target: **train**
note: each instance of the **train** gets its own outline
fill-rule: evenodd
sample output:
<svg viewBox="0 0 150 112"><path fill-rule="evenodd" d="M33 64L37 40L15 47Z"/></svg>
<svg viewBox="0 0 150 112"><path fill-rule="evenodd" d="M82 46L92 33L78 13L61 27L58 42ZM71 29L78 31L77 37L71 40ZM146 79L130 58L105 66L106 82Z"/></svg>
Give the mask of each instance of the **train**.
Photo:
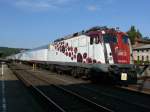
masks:
<svg viewBox="0 0 150 112"><path fill-rule="evenodd" d="M126 85L131 84L135 84L137 81L137 75L134 63L133 62L133 58L132 49L129 37L126 33L114 28L112 28L96 26L89 29L85 31L78 32L55 40L49 44L44 46L29 50L7 57L8 59L13 60L21 61L25 63L35 64L40 67L44 67L50 70L55 72L68 74L73 76L77 78L84 78L89 79L93 81L105 82L109 82L117 84L124 84Z"/></svg>

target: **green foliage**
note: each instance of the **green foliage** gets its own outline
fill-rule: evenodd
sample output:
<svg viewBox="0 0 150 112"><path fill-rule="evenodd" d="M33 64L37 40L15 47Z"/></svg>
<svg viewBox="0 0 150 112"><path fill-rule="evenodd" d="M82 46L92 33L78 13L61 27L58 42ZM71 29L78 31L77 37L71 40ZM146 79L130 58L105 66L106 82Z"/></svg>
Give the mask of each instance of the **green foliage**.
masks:
<svg viewBox="0 0 150 112"><path fill-rule="evenodd" d="M3 55L2 51L1 53L0 51L0 57L4 56Z"/></svg>
<svg viewBox="0 0 150 112"><path fill-rule="evenodd" d="M0 58L5 58L3 57L9 56L13 54L19 53L22 49L12 48L4 47L0 47Z"/></svg>
<svg viewBox="0 0 150 112"><path fill-rule="evenodd" d="M135 39L138 38L142 38L142 35L139 30L136 30L135 26L131 26L130 30L126 33L128 34L131 41L131 44L134 44L135 43Z"/></svg>
<svg viewBox="0 0 150 112"><path fill-rule="evenodd" d="M145 61L139 60L135 60L134 63L137 64L150 64L150 61Z"/></svg>

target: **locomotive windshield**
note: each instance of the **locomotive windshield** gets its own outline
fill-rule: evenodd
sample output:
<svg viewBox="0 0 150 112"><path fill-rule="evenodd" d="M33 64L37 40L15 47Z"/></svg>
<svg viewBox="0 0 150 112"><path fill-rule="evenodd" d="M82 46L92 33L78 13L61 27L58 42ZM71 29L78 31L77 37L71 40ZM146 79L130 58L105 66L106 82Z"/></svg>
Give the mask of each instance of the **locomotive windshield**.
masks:
<svg viewBox="0 0 150 112"><path fill-rule="evenodd" d="M122 40L124 44L128 44L128 36L124 35L122 38Z"/></svg>
<svg viewBox="0 0 150 112"><path fill-rule="evenodd" d="M115 36L109 35L105 35L104 38L103 38L105 43L117 43L117 37Z"/></svg>

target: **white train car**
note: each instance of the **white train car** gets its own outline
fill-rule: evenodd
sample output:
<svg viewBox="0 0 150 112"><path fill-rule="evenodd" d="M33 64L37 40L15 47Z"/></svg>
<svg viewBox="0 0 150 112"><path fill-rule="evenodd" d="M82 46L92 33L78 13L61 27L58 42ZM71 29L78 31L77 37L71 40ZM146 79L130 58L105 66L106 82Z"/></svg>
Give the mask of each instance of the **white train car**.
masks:
<svg viewBox="0 0 150 112"><path fill-rule="evenodd" d="M19 54L16 54L6 57L6 59L16 60L20 59L20 58L22 55L22 53L17 53Z"/></svg>
<svg viewBox="0 0 150 112"><path fill-rule="evenodd" d="M47 61L47 55L48 49L48 45L47 45L40 47L30 50L25 53L27 58L28 58L28 60L32 61L36 60L41 61Z"/></svg>
<svg viewBox="0 0 150 112"><path fill-rule="evenodd" d="M47 61L47 56L48 52L47 54L48 50L48 45L47 45L40 47L32 49L32 50L23 51L23 52L13 55L7 57L7 59L17 60L26 61L36 61L34 60L38 61L36 60L41 61Z"/></svg>

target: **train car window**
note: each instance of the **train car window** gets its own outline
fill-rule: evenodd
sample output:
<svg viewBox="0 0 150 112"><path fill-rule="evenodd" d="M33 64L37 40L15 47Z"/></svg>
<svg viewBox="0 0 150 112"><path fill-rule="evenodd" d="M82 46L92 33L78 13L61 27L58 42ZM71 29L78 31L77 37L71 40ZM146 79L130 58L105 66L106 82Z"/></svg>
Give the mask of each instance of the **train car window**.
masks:
<svg viewBox="0 0 150 112"><path fill-rule="evenodd" d="M100 40L99 36L96 36L95 39L95 44L99 44Z"/></svg>
<svg viewBox="0 0 150 112"><path fill-rule="evenodd" d="M122 39L122 40L124 44L128 44L128 37L127 36L123 36Z"/></svg>
<svg viewBox="0 0 150 112"><path fill-rule="evenodd" d="M91 36L90 37L90 42L91 46L93 44L99 44L100 40L99 36L97 35L93 35Z"/></svg>
<svg viewBox="0 0 150 112"><path fill-rule="evenodd" d="M92 45L94 41L94 38L90 37L90 45Z"/></svg>

